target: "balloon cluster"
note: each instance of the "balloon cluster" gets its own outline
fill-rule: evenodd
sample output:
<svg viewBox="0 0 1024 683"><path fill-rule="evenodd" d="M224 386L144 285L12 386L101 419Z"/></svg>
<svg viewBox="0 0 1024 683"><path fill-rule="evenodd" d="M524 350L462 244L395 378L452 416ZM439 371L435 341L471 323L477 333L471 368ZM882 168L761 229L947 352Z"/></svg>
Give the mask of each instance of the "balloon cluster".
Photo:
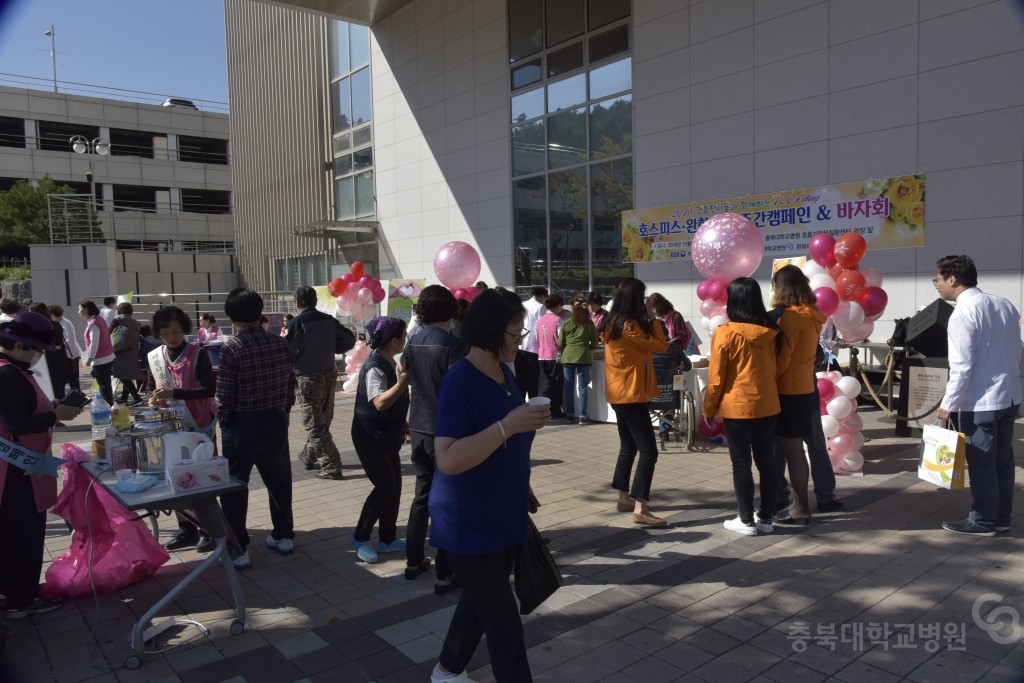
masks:
<svg viewBox="0 0 1024 683"><path fill-rule="evenodd" d="M358 340L355 345L345 356L346 363L345 368L345 372L348 376L342 387L343 391L350 394L355 393L358 385L359 370L362 364L370 354L370 350L364 341Z"/></svg>
<svg viewBox="0 0 1024 683"><path fill-rule="evenodd" d="M837 240L827 233L821 233L812 238L808 248L811 259L802 268L816 297L818 309L825 315L831 316L833 323L845 342L859 342L868 338L874 331L874 322L883 314L888 302L888 296L882 287L883 277L878 270L871 268L860 271L860 263L866 253L867 245L863 237L856 233L846 233Z"/></svg>
<svg viewBox="0 0 1024 683"><path fill-rule="evenodd" d="M712 335L719 326L728 321L726 309L728 284L734 279L751 276L761 263L764 254L765 240L759 228L749 219L739 214L723 213L714 216L703 223L696 233L692 242L694 264L707 280L700 283L697 288L697 295L702 301L700 307L702 327Z"/></svg>
<svg viewBox="0 0 1024 683"><path fill-rule="evenodd" d="M480 273L481 267L480 257L475 248L465 242L455 241L444 244L438 251L434 260L434 271L440 282L451 291L456 298L471 301L480 293L474 286Z"/></svg>
<svg viewBox="0 0 1024 683"><path fill-rule="evenodd" d="M864 444L864 438L862 434L863 420L857 413L857 398L861 392L861 383L855 378L842 375L839 371L817 372L817 387L820 399L820 409L823 432L827 442L829 455L834 472L838 474L853 474L861 472L864 462L861 450Z"/></svg>
<svg viewBox="0 0 1024 683"><path fill-rule="evenodd" d="M721 418L716 416L713 420L709 420L701 416L696 419L697 432L706 439L715 443L723 444L726 442L724 422Z"/></svg>
<svg viewBox="0 0 1024 683"><path fill-rule="evenodd" d="M375 316L375 304L381 303L386 297L386 293L379 281L366 274L364 263L357 261L351 264L350 272L344 274L340 277L333 280L328 284L328 292L335 297L338 310L343 315L351 317L358 325Z"/></svg>

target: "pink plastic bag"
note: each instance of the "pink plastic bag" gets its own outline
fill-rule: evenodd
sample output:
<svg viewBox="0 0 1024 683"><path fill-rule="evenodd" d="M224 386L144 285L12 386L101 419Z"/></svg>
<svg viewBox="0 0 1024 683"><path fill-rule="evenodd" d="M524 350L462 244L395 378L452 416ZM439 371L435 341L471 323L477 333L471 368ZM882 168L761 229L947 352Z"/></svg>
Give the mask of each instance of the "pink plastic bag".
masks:
<svg viewBox="0 0 1024 683"><path fill-rule="evenodd" d="M137 514L126 510L98 483L89 488L93 478L78 465L90 456L73 444L63 444L61 453L64 460L65 482L52 511L73 525L74 533L70 549L55 559L46 571L46 583L41 592L50 597L78 598L91 595L93 581L98 594L113 592L148 578L171 558L166 550L159 544L143 521L135 519ZM92 582L89 573L90 547L92 551ZM92 539L89 535L90 517L92 521ZM87 516L85 495L89 495Z"/></svg>

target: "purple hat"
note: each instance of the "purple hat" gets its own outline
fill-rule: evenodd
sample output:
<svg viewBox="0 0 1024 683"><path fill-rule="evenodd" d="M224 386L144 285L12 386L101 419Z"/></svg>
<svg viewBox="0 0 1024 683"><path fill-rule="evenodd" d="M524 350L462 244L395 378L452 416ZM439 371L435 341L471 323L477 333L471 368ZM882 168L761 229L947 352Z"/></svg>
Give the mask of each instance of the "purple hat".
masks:
<svg viewBox="0 0 1024 683"><path fill-rule="evenodd" d="M53 322L44 316L34 312L21 312L14 319L0 324L0 335L9 340L22 343L33 348L45 351L55 351L57 347L52 343L54 331Z"/></svg>
<svg viewBox="0 0 1024 683"><path fill-rule="evenodd" d="M385 345L405 329L405 321L396 317L388 316L380 316L372 319L366 323L364 327L369 336L369 343L372 349L376 349Z"/></svg>

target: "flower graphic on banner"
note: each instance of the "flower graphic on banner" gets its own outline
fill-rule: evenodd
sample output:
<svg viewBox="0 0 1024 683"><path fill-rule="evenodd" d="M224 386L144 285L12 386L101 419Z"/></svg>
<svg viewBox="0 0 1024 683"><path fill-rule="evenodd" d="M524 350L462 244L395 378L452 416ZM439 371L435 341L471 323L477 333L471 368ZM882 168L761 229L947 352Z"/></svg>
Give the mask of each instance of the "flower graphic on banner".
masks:
<svg viewBox="0 0 1024 683"><path fill-rule="evenodd" d="M925 221L925 177L921 175L895 177L891 179L874 179L863 182L861 196L867 198L879 197L888 199L890 204L890 216L881 224L879 237L872 245L877 248L900 245L916 238L923 232Z"/></svg>

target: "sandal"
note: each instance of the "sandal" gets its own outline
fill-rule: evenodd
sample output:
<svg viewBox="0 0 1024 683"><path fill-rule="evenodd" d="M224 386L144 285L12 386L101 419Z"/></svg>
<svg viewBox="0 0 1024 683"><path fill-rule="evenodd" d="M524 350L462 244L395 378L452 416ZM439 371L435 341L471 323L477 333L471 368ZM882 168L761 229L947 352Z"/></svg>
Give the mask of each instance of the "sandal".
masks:
<svg viewBox="0 0 1024 683"><path fill-rule="evenodd" d="M664 519L647 513L633 513L632 518L634 524L658 527L667 526L668 522Z"/></svg>

